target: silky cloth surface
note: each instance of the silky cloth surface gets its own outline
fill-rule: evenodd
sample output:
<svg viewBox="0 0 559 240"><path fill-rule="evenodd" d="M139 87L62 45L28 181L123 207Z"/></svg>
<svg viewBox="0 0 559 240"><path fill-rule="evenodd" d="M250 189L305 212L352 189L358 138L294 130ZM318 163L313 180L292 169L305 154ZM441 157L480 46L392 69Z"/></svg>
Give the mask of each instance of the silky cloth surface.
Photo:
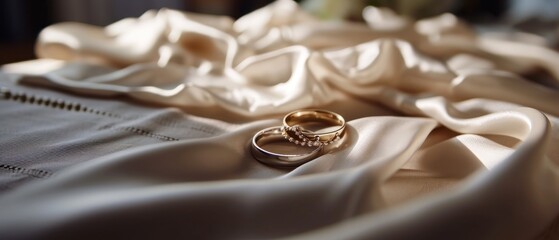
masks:
<svg viewBox="0 0 559 240"><path fill-rule="evenodd" d="M234 21L227 17L192 14L166 9L148 12L136 19L125 19L103 28L76 23L55 24L43 30L37 42L38 60L4 66L14 79L2 84L18 91L42 91L19 85L47 86L66 91L61 97L87 102L88 97L102 97L106 102L94 106L116 109L114 102L133 100L150 107L121 108L122 125L136 124L150 129L149 134L170 136L178 140L167 143L142 142L133 148L85 148L82 160L64 161L50 169L58 173L44 181L31 183L13 189L0 197L0 235L12 238L69 237L75 238L126 237L151 238L209 238L256 239L282 237L332 239L515 239L552 238L559 236L553 222L559 213L559 129L558 54L545 46L519 38L503 39L482 36L450 14L414 22L384 9L366 8L363 13L367 24L321 21L302 11L294 2L281 0ZM248 152L249 139L260 129L281 124L280 117L289 111L313 107L336 111L348 119L348 134L342 146L294 169L277 169L257 163ZM195 123L218 129L205 135L185 137L177 125L151 126L149 115L156 109L175 109L177 121L189 126ZM544 70L553 80L537 83L521 76L535 70ZM94 130L83 127L80 134L68 134L57 139L59 143L87 137ZM105 143L133 144L125 138L103 137ZM4 147L18 136L13 134L2 142ZM108 122L102 126L119 129L120 125ZM12 155L14 163L19 155L17 148ZM14 110L9 113L16 117L23 115ZM5 101L8 110L15 101ZM47 154L46 162L57 156Z"/></svg>

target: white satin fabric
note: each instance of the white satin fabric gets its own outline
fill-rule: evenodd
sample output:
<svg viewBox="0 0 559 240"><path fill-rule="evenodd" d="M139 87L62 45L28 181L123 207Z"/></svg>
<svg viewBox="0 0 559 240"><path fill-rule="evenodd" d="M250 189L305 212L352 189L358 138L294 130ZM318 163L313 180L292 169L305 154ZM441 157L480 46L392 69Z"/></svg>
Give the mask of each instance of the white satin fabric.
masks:
<svg viewBox="0 0 559 240"><path fill-rule="evenodd" d="M262 239L280 237L330 239L526 239L559 237L557 226L550 226L559 213L559 91L559 54L544 46L517 39L501 39L481 36L451 14L413 22L384 9L368 8L363 11L366 24L320 21L301 10L293 1L280 0L234 21L226 17L193 14L166 9L148 12L136 19L125 19L103 28L76 23L55 24L43 30L37 44L38 60L4 66L4 71L25 74L21 82L55 86L80 94L111 96L124 95L142 102L179 107L188 113L238 123L226 133L210 138L147 146L116 153L75 166L44 182L24 186L0 198L0 235L18 238L60 237L87 238L105 237ZM324 108L339 112L349 120L348 139L343 148L326 154L293 170L278 170L258 163L249 154L248 143L253 134L263 128L280 124L279 117L292 110L309 107ZM520 76L535 70L544 70L554 79L545 86Z"/></svg>

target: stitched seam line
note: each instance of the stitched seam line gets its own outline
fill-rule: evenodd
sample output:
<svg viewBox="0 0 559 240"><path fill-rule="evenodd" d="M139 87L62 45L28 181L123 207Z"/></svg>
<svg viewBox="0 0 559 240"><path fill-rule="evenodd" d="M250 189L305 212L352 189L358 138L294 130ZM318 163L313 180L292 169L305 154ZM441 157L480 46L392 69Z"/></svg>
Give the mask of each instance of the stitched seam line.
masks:
<svg viewBox="0 0 559 240"><path fill-rule="evenodd" d="M15 92L5 87L0 87L0 98L11 101L18 102L24 104L30 104L45 107L49 107L62 110L87 113L96 115L103 116L125 120L131 120L119 115L85 106L79 103L74 103L62 100L63 99L53 99L46 97L33 95L20 92ZM163 135L153 133L143 129L132 127L126 127L124 128L117 128L119 129L134 133L164 141L178 141L179 139ZM189 129L211 135L215 133L215 130L210 130L197 126L190 126Z"/></svg>
<svg viewBox="0 0 559 240"><path fill-rule="evenodd" d="M179 139L163 135L153 133L149 131L142 129L134 127L118 127L116 129L134 133L137 134L157 139L163 141L178 141Z"/></svg>
<svg viewBox="0 0 559 240"><path fill-rule="evenodd" d="M38 169L28 169L11 165L5 164L0 164L0 169L4 169L10 171L14 173L19 173L38 178L46 178L51 176L54 175L50 172Z"/></svg>
<svg viewBox="0 0 559 240"><path fill-rule="evenodd" d="M28 104L45 107L50 107L56 109L71 111L76 112L80 112L124 120L132 120L135 118L127 118L117 114L88 107L83 105L79 103L74 103L70 102L60 99L53 99L46 97L42 96L38 96L21 92L15 92L6 87L0 87L0 99L4 98L3 99L11 101L18 102L24 104ZM197 131L212 135L215 134L216 130L202 126L185 126L188 128ZM159 121L154 121L162 126L173 127L173 124L164 124ZM176 138L168 137L171 139L175 139Z"/></svg>
<svg viewBox="0 0 559 240"><path fill-rule="evenodd" d="M52 99L47 97L37 96L19 92L14 92L9 89L5 87L0 87L0 97L4 99L22 103L25 104L25 103L44 107L50 107L56 109L64 110L68 111L81 112L114 118L125 119L125 118L117 114L112 113L84 106L82 104L69 102L61 99Z"/></svg>

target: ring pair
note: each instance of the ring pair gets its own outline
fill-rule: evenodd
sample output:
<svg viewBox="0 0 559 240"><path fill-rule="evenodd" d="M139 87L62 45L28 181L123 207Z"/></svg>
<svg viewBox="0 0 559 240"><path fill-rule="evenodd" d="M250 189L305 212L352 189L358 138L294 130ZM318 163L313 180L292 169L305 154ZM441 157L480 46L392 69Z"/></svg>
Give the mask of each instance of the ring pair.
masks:
<svg viewBox="0 0 559 240"><path fill-rule="evenodd" d="M324 148L339 141L345 135L345 120L341 115L327 110L310 109L308 110L299 110L288 113L283 119L283 126L272 127L264 129L258 132L253 136L251 144L251 152L254 158L263 163L274 166L283 167L293 167L298 166L319 156ZM273 142L283 142L291 143L304 148L310 148L310 151L303 153L280 153L262 148L263 145ZM308 130L319 125L323 128L314 131Z"/></svg>

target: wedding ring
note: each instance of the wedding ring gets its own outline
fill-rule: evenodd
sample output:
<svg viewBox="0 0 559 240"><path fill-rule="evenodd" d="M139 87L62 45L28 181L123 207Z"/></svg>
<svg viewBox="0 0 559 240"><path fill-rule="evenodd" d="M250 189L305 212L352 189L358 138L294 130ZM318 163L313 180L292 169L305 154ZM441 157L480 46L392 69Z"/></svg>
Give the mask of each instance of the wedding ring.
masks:
<svg viewBox="0 0 559 240"><path fill-rule="evenodd" d="M323 110L310 109L308 110L298 110L287 114L283 119L282 134L286 139L298 145L313 147L328 145L340 139L345 132L345 119L340 115L331 111ZM324 123L336 127L332 130L319 133L307 130L300 125L310 123Z"/></svg>
<svg viewBox="0 0 559 240"><path fill-rule="evenodd" d="M298 166L315 158L319 156L323 147L322 145L316 147L311 151L306 153L300 154L288 154L272 152L262 148L261 146L267 143L273 142L277 142L286 141L282 135L281 127L270 127L262 130L258 132L253 136L251 146L251 153L255 159L265 164L282 167L293 167Z"/></svg>

